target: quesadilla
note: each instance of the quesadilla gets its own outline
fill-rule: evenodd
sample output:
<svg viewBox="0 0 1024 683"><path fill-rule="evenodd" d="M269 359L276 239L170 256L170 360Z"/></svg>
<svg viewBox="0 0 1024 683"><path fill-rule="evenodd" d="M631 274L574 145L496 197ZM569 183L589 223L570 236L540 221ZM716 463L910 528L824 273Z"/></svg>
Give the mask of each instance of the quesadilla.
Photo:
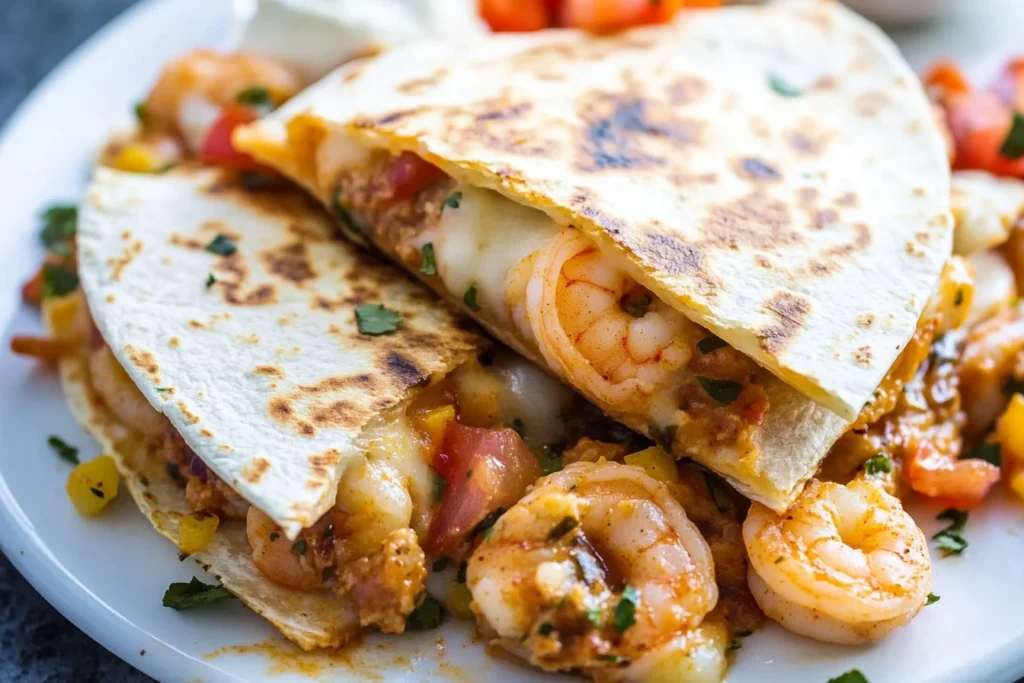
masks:
<svg viewBox="0 0 1024 683"><path fill-rule="evenodd" d="M75 349L60 359L65 389L75 414L114 458L134 498L153 525L302 648L336 646L369 625L401 633L409 615L424 604L427 555L456 557L540 476L574 459L616 458L644 447L644 441L583 404L568 388L513 355L491 348L466 320L452 314L406 276L333 237L329 219L313 201L284 183L247 190L238 172L184 166L162 175L127 174L99 167L80 212L77 245L82 293L45 302L52 336ZM186 538L185 525L217 516L216 533L198 550Z"/></svg>
<svg viewBox="0 0 1024 683"><path fill-rule="evenodd" d="M654 439L676 457L690 456L727 477L742 493L779 511L787 507L830 446L866 405L910 339L950 250L949 174L943 143L920 85L894 46L878 29L834 3L782 2L679 15L675 23L601 38L571 31L498 36L479 44L415 43L349 65L323 79L269 117L235 131L234 144L304 185L334 212L342 228L356 240L372 242L519 352L553 370L612 417Z"/></svg>

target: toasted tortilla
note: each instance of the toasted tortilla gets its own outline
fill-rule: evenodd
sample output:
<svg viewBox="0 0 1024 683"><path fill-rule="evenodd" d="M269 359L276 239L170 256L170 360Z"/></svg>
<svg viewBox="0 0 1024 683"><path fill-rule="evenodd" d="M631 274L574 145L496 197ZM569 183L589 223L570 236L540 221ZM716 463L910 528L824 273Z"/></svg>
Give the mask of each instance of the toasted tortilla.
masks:
<svg viewBox="0 0 1024 683"><path fill-rule="evenodd" d="M236 133L236 143L324 196L335 178L323 176L313 152L324 134L347 135L368 145L419 154L462 182L492 189L584 231L664 301L747 354L796 389L850 420L859 413L911 336L951 248L953 229L949 203L950 179L944 144L920 84L891 41L877 28L836 3L792 1L681 14L673 25L638 29L607 38L566 31L497 36L477 44L416 43L343 67L272 116Z"/></svg>
<svg viewBox="0 0 1024 683"><path fill-rule="evenodd" d="M465 362L487 344L465 320L457 317L399 272L333 238L329 218L310 200L292 188L245 192L234 175L211 169L184 169L160 176L122 173L100 167L81 208L78 235L79 273L92 316L112 352L154 408L165 415L191 448L224 482L279 524L290 538L319 519L334 503L340 476L348 457L361 454L355 442L369 420L412 397L414 387ZM355 306L382 303L401 314L402 322L395 332L372 337L358 333ZM206 248L220 234L238 251L219 256Z"/></svg>

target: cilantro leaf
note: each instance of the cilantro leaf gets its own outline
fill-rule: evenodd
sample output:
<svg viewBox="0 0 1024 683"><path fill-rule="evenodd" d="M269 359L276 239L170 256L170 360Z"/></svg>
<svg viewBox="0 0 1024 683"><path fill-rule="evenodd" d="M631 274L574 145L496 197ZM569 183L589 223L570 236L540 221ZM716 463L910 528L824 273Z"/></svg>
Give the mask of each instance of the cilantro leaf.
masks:
<svg viewBox="0 0 1024 683"><path fill-rule="evenodd" d="M402 323L402 317L398 312L386 308L381 304L365 304L355 308L355 313L358 329L361 334L372 336L377 336L395 332Z"/></svg>
<svg viewBox="0 0 1024 683"><path fill-rule="evenodd" d="M66 243L76 236L77 230L78 210L77 206L68 204L55 204L46 209L42 215L43 223L41 238L48 251L64 256L70 255L70 249Z"/></svg>
<svg viewBox="0 0 1024 683"><path fill-rule="evenodd" d="M648 311L652 302L651 297L647 296L629 302L624 305L624 310L631 316L635 318L642 318Z"/></svg>
<svg viewBox="0 0 1024 683"><path fill-rule="evenodd" d="M274 103L270 92L267 87L259 85L254 85L246 88L239 92L235 98L237 103L249 106L260 108L272 109Z"/></svg>
<svg viewBox="0 0 1024 683"><path fill-rule="evenodd" d="M230 238L222 234L218 234L206 247L206 251L218 255L226 257L230 256L237 252L237 247Z"/></svg>
<svg viewBox="0 0 1024 683"><path fill-rule="evenodd" d="M434 478L432 493L433 500L436 502L440 502L443 498L447 487L447 480L439 474L435 473Z"/></svg>
<svg viewBox="0 0 1024 683"><path fill-rule="evenodd" d="M940 600L940 596L936 595L930 592L927 597L926 606L934 604Z"/></svg>
<svg viewBox="0 0 1024 683"><path fill-rule="evenodd" d="M421 248L421 264L420 272L427 275L437 275L434 247L433 242L427 243Z"/></svg>
<svg viewBox="0 0 1024 683"><path fill-rule="evenodd" d="M706 393L717 402L723 404L729 404L736 400L743 390L743 385L737 382L731 380L713 379L702 376L697 376L697 380Z"/></svg>
<svg viewBox="0 0 1024 683"><path fill-rule="evenodd" d="M968 512L953 508L949 508L940 513L936 519L950 522L950 526L936 533L932 538L937 543L937 547L941 550L944 556L960 555L969 545L962 533L968 519Z"/></svg>
<svg viewBox="0 0 1024 683"><path fill-rule="evenodd" d="M477 297L478 291L475 285L471 285L464 294L463 301L466 306L472 310L477 311L481 309L477 301Z"/></svg>
<svg viewBox="0 0 1024 683"><path fill-rule="evenodd" d="M1001 444L998 442L982 442L969 452L965 454L961 454L959 460L974 459L983 460L998 467L1002 467L1002 461Z"/></svg>
<svg viewBox="0 0 1024 683"><path fill-rule="evenodd" d="M720 513L724 513L728 512L731 506L731 501L727 491L723 488L724 484L719 480L717 476L707 471L701 471L710 495L717 509Z"/></svg>
<svg viewBox="0 0 1024 683"><path fill-rule="evenodd" d="M539 462L543 474L550 474L554 472L559 471L563 468L562 449L559 444L547 444L534 452Z"/></svg>
<svg viewBox="0 0 1024 683"><path fill-rule="evenodd" d="M334 213L345 227L351 232L357 235L362 235L362 228L350 210L341 202L340 195L340 188L336 188L331 197L331 206Z"/></svg>
<svg viewBox="0 0 1024 683"><path fill-rule="evenodd" d="M406 629L413 631L418 631L431 630L439 627L442 621L442 612L440 602L432 596L425 593L422 602L407 616L406 623Z"/></svg>
<svg viewBox="0 0 1024 683"><path fill-rule="evenodd" d="M728 345L725 341L714 335L710 335L703 338L698 342L697 347L701 354L705 355Z"/></svg>
<svg viewBox="0 0 1024 683"><path fill-rule="evenodd" d="M620 600L613 610L613 621L615 628L618 633L623 633L636 622L635 615L635 610L640 598L640 592L635 588L627 585L624 589Z"/></svg>
<svg viewBox="0 0 1024 683"><path fill-rule="evenodd" d="M57 436L50 436L47 440L48 445L56 452L59 457L71 463L76 465L80 463L78 456L78 448L71 446Z"/></svg>
<svg viewBox="0 0 1024 683"><path fill-rule="evenodd" d="M463 195L462 191L455 191L442 202L441 211L443 212L445 208L458 209L460 205Z"/></svg>
<svg viewBox="0 0 1024 683"><path fill-rule="evenodd" d="M180 611L202 605L235 598L233 594L222 585L208 585L194 577L187 583L172 583L164 593L162 605Z"/></svg>
<svg viewBox="0 0 1024 683"><path fill-rule="evenodd" d="M768 84L775 93L783 97L790 98L798 97L803 94L803 90L795 87L778 74L771 72L768 76Z"/></svg>
<svg viewBox="0 0 1024 683"><path fill-rule="evenodd" d="M62 265L47 262L42 265L43 298L47 298L64 296L78 289L79 283L78 275L72 270Z"/></svg>
<svg viewBox="0 0 1024 683"><path fill-rule="evenodd" d="M565 516L559 523L554 526L548 534L547 539L550 542L558 540L579 526L579 522L575 517L569 516Z"/></svg>
<svg viewBox="0 0 1024 683"><path fill-rule="evenodd" d="M1020 112L1014 111L1011 126L999 149L999 155L1006 159L1014 160L1024 157L1024 116Z"/></svg>
<svg viewBox="0 0 1024 683"><path fill-rule="evenodd" d="M867 459L863 465L864 472L868 475L873 475L881 473L891 473L891 461L886 455L879 453Z"/></svg>
<svg viewBox="0 0 1024 683"><path fill-rule="evenodd" d="M857 669L853 669L840 675L840 676L829 679L828 683L869 683L868 679L864 676L864 674Z"/></svg>
<svg viewBox="0 0 1024 683"><path fill-rule="evenodd" d="M209 289L216 283L216 279L212 273L208 273L207 279L205 283L205 288Z"/></svg>

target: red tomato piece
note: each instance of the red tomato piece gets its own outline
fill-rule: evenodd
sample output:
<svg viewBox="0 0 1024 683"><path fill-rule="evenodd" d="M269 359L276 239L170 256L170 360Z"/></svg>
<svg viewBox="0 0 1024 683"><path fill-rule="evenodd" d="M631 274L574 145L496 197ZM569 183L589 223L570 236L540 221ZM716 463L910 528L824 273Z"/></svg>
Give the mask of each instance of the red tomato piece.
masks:
<svg viewBox="0 0 1024 683"><path fill-rule="evenodd" d="M249 123L259 118L259 114L250 108L235 104L230 104L223 109L221 114L208 131L199 154L200 160L205 163L210 163L235 168L253 170L264 168L250 156L236 149L232 143L232 134L238 126Z"/></svg>
<svg viewBox="0 0 1024 683"><path fill-rule="evenodd" d="M660 0L656 2L649 0L564 0L560 14L560 24L600 33L617 31L640 25L669 22L682 7L692 4L683 0ZM705 2L720 4L719 0L704 0L699 6L709 6Z"/></svg>
<svg viewBox="0 0 1024 683"><path fill-rule="evenodd" d="M535 31L547 28L550 24L548 9L549 0L478 0L478 12L494 32L524 32Z"/></svg>
<svg viewBox="0 0 1024 683"><path fill-rule="evenodd" d="M1012 124L1013 112L994 92L973 91L969 93L950 95L945 104L946 118L956 149L954 169L978 169L1004 176L1024 176L1024 159L1007 159L1000 154L1000 149Z"/></svg>
<svg viewBox="0 0 1024 683"><path fill-rule="evenodd" d="M440 454L433 464L447 483L443 499L432 521L424 547L428 553L455 553L473 529L490 514L500 507L506 509L519 500L528 488L541 474L536 458L516 432L508 428L493 429L469 427L453 420L447 427Z"/></svg>
<svg viewBox="0 0 1024 683"><path fill-rule="evenodd" d="M391 190L391 199L396 200L404 199L414 195L434 182L444 177L444 172L440 169L412 152L403 152L395 161L388 172L388 179Z"/></svg>
<svg viewBox="0 0 1024 683"><path fill-rule="evenodd" d="M957 65L951 60L940 60L932 65L923 78L923 83L928 91L936 91L942 100L949 95L966 93L970 91L970 85Z"/></svg>
<svg viewBox="0 0 1024 683"><path fill-rule="evenodd" d="M986 461L978 459L955 460L951 455L938 453L931 444L924 442L913 449L905 464L904 476L913 490L922 495L935 499L945 506L966 509L977 507L985 498L992 487L1000 478L1001 469Z"/></svg>

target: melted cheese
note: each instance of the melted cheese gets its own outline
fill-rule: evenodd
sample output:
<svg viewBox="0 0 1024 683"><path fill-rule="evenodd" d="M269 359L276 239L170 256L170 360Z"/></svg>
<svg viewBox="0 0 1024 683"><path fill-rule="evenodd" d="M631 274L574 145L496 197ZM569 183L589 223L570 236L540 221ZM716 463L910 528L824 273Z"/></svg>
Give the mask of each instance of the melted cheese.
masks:
<svg viewBox="0 0 1024 683"><path fill-rule="evenodd" d="M503 354L498 357L492 367L502 380L498 396L498 401L503 423L508 424L517 419L523 422L523 437L530 446L539 446L559 442L563 439L565 431L563 415L571 403L574 395L569 388L523 358L512 354Z"/></svg>
<svg viewBox="0 0 1024 683"><path fill-rule="evenodd" d="M460 298L472 287L477 289L476 302L487 317L504 324L508 317L504 301L508 272L523 258L539 249L559 232L560 228L543 212L514 202L493 191L463 186L458 208L446 207L442 214L440 234L434 244L438 272L448 291Z"/></svg>

